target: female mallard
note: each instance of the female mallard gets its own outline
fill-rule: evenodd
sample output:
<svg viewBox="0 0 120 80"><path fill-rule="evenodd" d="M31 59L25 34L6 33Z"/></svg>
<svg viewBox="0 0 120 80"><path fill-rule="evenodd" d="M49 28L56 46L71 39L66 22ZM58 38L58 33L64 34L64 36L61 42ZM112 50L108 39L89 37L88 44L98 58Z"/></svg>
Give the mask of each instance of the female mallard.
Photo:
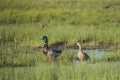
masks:
<svg viewBox="0 0 120 80"><path fill-rule="evenodd" d="M61 54L61 50L50 49L48 45L48 37L47 36L43 36L42 39L43 41L44 39L45 44L44 42L43 51L44 55L48 57L47 58L50 60L48 61L53 61Z"/></svg>
<svg viewBox="0 0 120 80"><path fill-rule="evenodd" d="M79 60L83 61L89 59L89 55L83 52L82 49L81 44L78 42L76 43L79 48L79 50L77 56Z"/></svg>

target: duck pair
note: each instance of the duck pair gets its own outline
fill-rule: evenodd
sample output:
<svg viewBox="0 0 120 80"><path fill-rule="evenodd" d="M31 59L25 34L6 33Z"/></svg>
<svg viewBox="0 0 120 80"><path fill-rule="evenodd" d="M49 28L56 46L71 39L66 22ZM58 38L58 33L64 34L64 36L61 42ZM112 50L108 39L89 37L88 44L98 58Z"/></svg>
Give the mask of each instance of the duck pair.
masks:
<svg viewBox="0 0 120 80"><path fill-rule="evenodd" d="M60 50L50 49L48 45L48 37L47 36L43 36L42 39L43 41L44 39L45 44L44 42L43 50L43 54L47 57L50 62L55 60L57 57L61 55L62 51ZM79 48L77 56L80 61L83 61L89 59L89 55L83 52L82 49L81 44L78 42L76 43Z"/></svg>

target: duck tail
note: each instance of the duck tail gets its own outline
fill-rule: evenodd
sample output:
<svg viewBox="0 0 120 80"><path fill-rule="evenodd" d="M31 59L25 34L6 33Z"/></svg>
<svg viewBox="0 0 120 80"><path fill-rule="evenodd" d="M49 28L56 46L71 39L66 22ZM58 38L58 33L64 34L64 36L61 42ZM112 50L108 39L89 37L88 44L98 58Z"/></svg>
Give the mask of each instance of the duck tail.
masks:
<svg viewBox="0 0 120 80"><path fill-rule="evenodd" d="M60 49L59 53L61 54L62 52Z"/></svg>

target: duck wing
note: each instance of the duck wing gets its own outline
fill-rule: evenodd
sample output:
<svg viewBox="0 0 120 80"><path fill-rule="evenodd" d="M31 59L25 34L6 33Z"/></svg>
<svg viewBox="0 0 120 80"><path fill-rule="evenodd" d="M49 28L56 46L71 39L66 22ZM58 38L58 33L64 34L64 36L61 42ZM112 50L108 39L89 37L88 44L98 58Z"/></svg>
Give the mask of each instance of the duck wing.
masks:
<svg viewBox="0 0 120 80"><path fill-rule="evenodd" d="M59 54L60 56L62 51L60 50L51 49L53 50L49 50L49 55L55 58L59 56Z"/></svg>
<svg viewBox="0 0 120 80"><path fill-rule="evenodd" d="M90 57L88 54L84 53L86 59L89 59Z"/></svg>

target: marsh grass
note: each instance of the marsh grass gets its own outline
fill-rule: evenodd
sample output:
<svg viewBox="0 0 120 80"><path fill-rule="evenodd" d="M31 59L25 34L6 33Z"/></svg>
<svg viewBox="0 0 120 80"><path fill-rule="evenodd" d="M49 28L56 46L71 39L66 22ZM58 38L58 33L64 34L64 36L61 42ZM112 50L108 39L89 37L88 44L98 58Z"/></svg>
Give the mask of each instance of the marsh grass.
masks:
<svg viewBox="0 0 120 80"><path fill-rule="evenodd" d="M35 57L32 50L29 48L23 47L13 46L9 46L8 48L8 44L6 47L5 45L1 47L0 50L1 55L0 58L0 66L27 66L34 65L36 61Z"/></svg>
<svg viewBox="0 0 120 80"><path fill-rule="evenodd" d="M79 41L87 45L99 45L99 41L104 43L109 42L115 43L113 42L119 42L120 39L119 34L119 25L120 27L119 20L119 4L120 4L119 0L110 1L106 0L102 1L93 0L89 1L81 1L83 0L77 1L63 1L55 0L51 1L43 0L42 1L34 0L35 1L29 0L26 1L22 0L23 1L16 0L10 1L12 0L2 0L0 4L1 4L0 9L1 13L0 14L0 42L7 43L5 42L10 42L19 43L23 45L37 46L41 46L43 44L39 40L41 36L46 35L50 38L49 44L59 43L63 43L65 45L71 45L75 43L77 41Z"/></svg>
<svg viewBox="0 0 120 80"><path fill-rule="evenodd" d="M16 67L19 66L37 66L39 64L50 63L47 58L39 48L35 48L27 46L26 48L26 46L22 46L14 45L9 44L9 46L4 44L5 45L1 46L0 51L0 66L2 67L7 66L5 67L10 66ZM108 52L107 51L103 53L105 54L99 58L99 56L95 56L97 57L93 56L96 54L100 54L96 52L97 53L93 52L95 53L89 52L87 52L88 55L93 54L89 57L91 58L86 62L91 63L96 63L106 61L104 62L115 61L119 61L120 59L120 51L119 50ZM55 60L55 63L66 65L75 64L76 62L77 54L78 50L76 49L68 49L64 48L66 49L62 50L62 54Z"/></svg>
<svg viewBox="0 0 120 80"><path fill-rule="evenodd" d="M9 80L31 80L46 80L44 79L51 80L68 80L66 79L73 80L85 79L89 80L93 79L94 80L106 80L111 79L118 80L120 79L119 74L120 71L119 71L118 67L120 66L119 61L120 60L115 58L120 56L120 51L118 50L117 49L117 53L113 51L108 54L109 53L104 53L107 54L102 59L91 57L88 61L76 63L76 54L78 50L68 49L63 50L62 54L57 59L55 62L48 62L48 61L41 51L38 50L40 49L35 49L35 48L19 46L11 45L8 46L8 43L7 46L1 46L0 51L3 54L0 54L1 58L0 68L0 79ZM111 60L108 59L112 58L111 59Z"/></svg>
<svg viewBox="0 0 120 80"><path fill-rule="evenodd" d="M115 50L114 51L112 50L111 52L107 52L110 54L107 54L104 58L105 61L119 61L120 59L120 50L119 49Z"/></svg>
<svg viewBox="0 0 120 80"><path fill-rule="evenodd" d="M120 40L120 21L119 17L120 9L120 0L102 0L104 1L91 0L87 1L83 0L76 1L70 0L60 1L62 0L51 0L53 1L45 0L1 0L0 3L0 80L119 80L120 69L118 69L120 65L119 62L120 58L120 54L119 45L115 46L109 44L119 44ZM48 62L48 61L41 51L37 48L38 46L43 47L44 42L40 40L43 35L47 35L49 39L49 46L57 44L65 46L64 47L73 45L74 43L78 41L82 43L83 47L90 46L98 46L103 49L107 45L111 51L105 56L101 59L96 58L92 57L87 61L76 65L76 50L68 49L70 50L64 49L60 57L56 61L52 63Z"/></svg>
<svg viewBox="0 0 120 80"><path fill-rule="evenodd" d="M103 63L93 64L89 64L83 63L79 65L59 65L55 63L49 64L40 64L36 67L22 67L12 68L14 67L6 68L0 68L1 76L0 74L0 79L9 80L7 79L12 80L27 80L25 79L34 80L45 80L43 79L52 80L50 79L55 80L76 80L83 79L92 80L90 79L97 80L109 80L107 79L114 80L112 79L116 80L120 80L119 73L120 72L118 68L120 66L119 62L109 62L111 63L101 62Z"/></svg>
<svg viewBox="0 0 120 80"><path fill-rule="evenodd" d="M32 47L42 46L43 42L44 41L40 40L43 35L47 35L49 39L49 45L51 45L57 43L63 43L63 45L67 46L72 45L76 42L79 41L85 45L96 46L101 46L100 42L101 43L113 43L118 42L119 45L120 36L119 38L120 31L119 33L119 27L113 26L106 27L102 26L93 26L95 25L87 26L89 25L83 26L84 25L79 26L63 25L59 25L56 27L55 25L51 24L48 26L44 28L42 28L42 24L40 23L30 23L32 24L16 25L0 25L1 30L0 33L0 43L4 43L11 42L19 44L26 46L34 46Z"/></svg>

